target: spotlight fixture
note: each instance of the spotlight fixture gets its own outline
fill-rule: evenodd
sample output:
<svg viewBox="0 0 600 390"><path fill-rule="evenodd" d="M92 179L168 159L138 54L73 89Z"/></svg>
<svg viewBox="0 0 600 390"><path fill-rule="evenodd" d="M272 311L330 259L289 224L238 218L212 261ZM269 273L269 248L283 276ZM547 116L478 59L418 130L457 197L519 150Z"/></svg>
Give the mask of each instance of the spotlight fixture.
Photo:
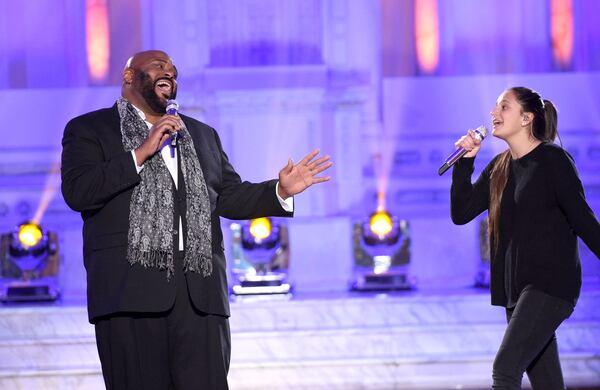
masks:
<svg viewBox="0 0 600 390"><path fill-rule="evenodd" d="M17 234L19 243L23 249L28 249L36 246L41 241L43 236L41 228L37 224L31 223L24 223L18 227L18 232Z"/></svg>
<svg viewBox="0 0 600 390"><path fill-rule="evenodd" d="M351 289L360 291L377 290L389 290L412 289L415 284L414 279L409 277L410 255L410 247L411 243L408 222L394 217L388 212L383 209L377 209L366 221L355 223L353 231L353 245L354 259L353 280L351 284Z"/></svg>
<svg viewBox="0 0 600 390"><path fill-rule="evenodd" d="M259 218L251 220L249 228L250 235L254 238L254 244L261 244L263 240L264 240L270 237L272 232L272 227L271 222L269 218L263 217L264 218Z"/></svg>
<svg viewBox="0 0 600 390"><path fill-rule="evenodd" d="M287 226L276 220L264 217L255 219L241 223L231 223L232 239L232 264L230 270L232 284L231 293L236 296L266 294L290 294L292 288L288 280L289 246Z"/></svg>
<svg viewBox="0 0 600 390"><path fill-rule="evenodd" d="M45 231L36 223L28 221L16 226L13 232L0 235L0 301L6 302L37 301L55 300L59 295L57 279L59 266L58 241L55 233Z"/></svg>
<svg viewBox="0 0 600 390"><path fill-rule="evenodd" d="M391 218L390 214L385 211L377 211L370 216L369 225L370 232L376 235L381 240L385 239L385 238L392 230L394 226Z"/></svg>

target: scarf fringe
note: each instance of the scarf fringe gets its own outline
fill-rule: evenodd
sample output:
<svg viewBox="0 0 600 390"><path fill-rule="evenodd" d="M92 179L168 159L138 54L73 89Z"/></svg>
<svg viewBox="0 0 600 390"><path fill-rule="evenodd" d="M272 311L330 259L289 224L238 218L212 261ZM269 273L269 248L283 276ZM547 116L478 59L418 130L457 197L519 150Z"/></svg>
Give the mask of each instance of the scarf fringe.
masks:
<svg viewBox="0 0 600 390"><path fill-rule="evenodd" d="M174 268L173 253L156 251L145 252L133 247L129 247L127 257L130 265L138 264L146 268L155 268L162 271L166 270L168 280L174 273Z"/></svg>

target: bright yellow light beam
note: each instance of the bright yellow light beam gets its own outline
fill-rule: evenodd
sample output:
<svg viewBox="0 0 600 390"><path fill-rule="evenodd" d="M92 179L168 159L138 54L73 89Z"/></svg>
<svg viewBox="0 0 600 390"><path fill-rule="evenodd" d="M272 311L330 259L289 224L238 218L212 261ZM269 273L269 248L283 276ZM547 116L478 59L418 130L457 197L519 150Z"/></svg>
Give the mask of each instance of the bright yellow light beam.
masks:
<svg viewBox="0 0 600 390"><path fill-rule="evenodd" d="M23 247L27 249L32 247L38 244L42 238L42 233L41 229L38 224L32 223L25 223L19 226L18 235L19 241Z"/></svg>
<svg viewBox="0 0 600 390"><path fill-rule="evenodd" d="M391 232L393 227L392 220L390 214L383 210L379 210L372 215L369 222L370 230L381 239Z"/></svg>
<svg viewBox="0 0 600 390"><path fill-rule="evenodd" d="M265 239L270 236L272 228L271 222L270 222L269 218L264 217L262 218L258 218L251 221L249 229L252 236L257 240L261 240Z"/></svg>

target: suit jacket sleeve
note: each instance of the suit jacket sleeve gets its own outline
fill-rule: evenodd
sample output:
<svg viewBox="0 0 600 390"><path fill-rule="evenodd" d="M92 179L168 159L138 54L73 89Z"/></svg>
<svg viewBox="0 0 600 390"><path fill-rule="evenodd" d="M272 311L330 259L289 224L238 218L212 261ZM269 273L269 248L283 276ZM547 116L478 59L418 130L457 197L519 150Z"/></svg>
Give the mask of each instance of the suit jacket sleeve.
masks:
<svg viewBox="0 0 600 390"><path fill-rule="evenodd" d="M103 206L116 195L139 183L140 179L130 152L123 150L113 154L107 155L105 146L98 133L107 130L107 128L99 128L102 122L98 118L80 117L72 120L66 126L62 142L63 148L61 162L62 193L66 202L73 210L82 211L97 209Z"/></svg>

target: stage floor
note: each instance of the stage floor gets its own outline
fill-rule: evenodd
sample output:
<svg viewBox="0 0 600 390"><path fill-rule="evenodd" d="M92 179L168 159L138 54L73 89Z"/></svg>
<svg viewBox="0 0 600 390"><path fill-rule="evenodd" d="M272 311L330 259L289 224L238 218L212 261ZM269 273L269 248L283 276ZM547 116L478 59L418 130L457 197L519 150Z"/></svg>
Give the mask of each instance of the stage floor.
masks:
<svg viewBox="0 0 600 390"><path fill-rule="evenodd" d="M232 358L229 378L231 390L297 389L326 390L341 389L484 389L490 386L492 361L505 327L503 309L490 306L488 291L471 288L423 289L413 291L384 293L299 293L291 297L269 297L235 300L231 304ZM68 298L53 304L23 305L2 305L0 320L0 389L103 389L92 326L88 323L84 300ZM591 389L600 386L600 286L593 284L585 286L575 312L559 329L558 338L564 373L569 388Z"/></svg>

